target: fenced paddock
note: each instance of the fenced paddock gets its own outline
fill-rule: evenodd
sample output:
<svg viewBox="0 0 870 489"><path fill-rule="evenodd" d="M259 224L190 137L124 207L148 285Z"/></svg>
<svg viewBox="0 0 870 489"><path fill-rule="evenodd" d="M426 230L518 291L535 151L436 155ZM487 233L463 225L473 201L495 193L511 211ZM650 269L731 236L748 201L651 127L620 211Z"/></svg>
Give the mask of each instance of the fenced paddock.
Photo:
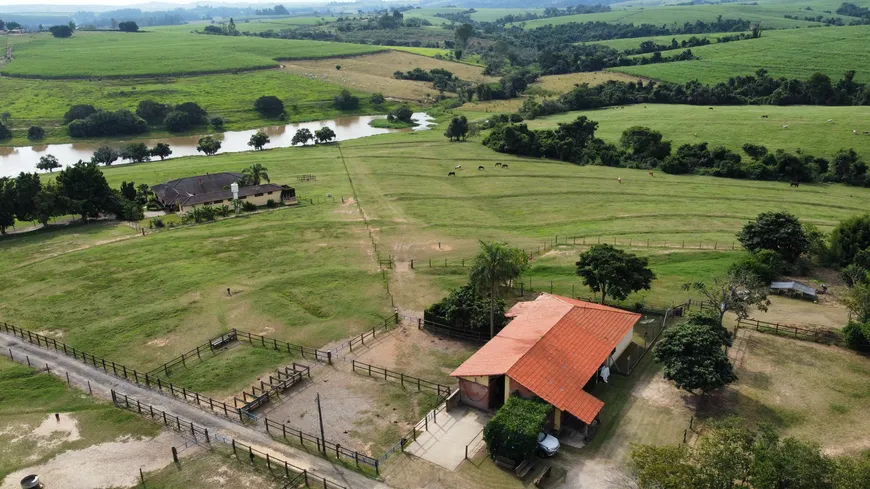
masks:
<svg viewBox="0 0 870 489"><path fill-rule="evenodd" d="M777 323L767 322L748 318L746 319L738 319L737 324L737 329L742 328L749 329L769 334L830 345L842 346L844 342L841 331L829 329L811 329Z"/></svg>
<svg viewBox="0 0 870 489"><path fill-rule="evenodd" d="M250 413L267 403L274 397L279 397L281 393L297 384L301 383L305 378L311 380L310 367L293 362L292 366L276 370L276 376L268 375L268 381L260 381L259 385L254 385L250 386L251 392L243 391L241 400L234 396L233 401L235 407L240 407L244 410Z"/></svg>
<svg viewBox="0 0 870 489"><path fill-rule="evenodd" d="M172 370L180 365L187 369L188 363L195 364L203 361L202 357L203 353L210 354L214 356L227 350L230 345L237 342L236 332L233 330L229 332L211 339L205 343L197 346L189 351L181 354L180 356L165 363L158 367L147 372L150 375L159 375L161 373L167 377L171 376Z"/></svg>
<svg viewBox="0 0 870 489"><path fill-rule="evenodd" d="M353 373L366 374L370 377L378 378L382 378L386 381L398 382L404 388L415 388L419 392L427 390L436 394L441 399L445 399L451 394L451 388L445 385L433 382L394 371L353 360L351 362Z"/></svg>
<svg viewBox="0 0 870 489"><path fill-rule="evenodd" d="M239 342L247 341L250 346L257 346L291 354L298 354L307 359L312 359L316 361L331 364L332 362L332 353L330 352L293 344L280 340L244 331L233 329L232 331L236 336Z"/></svg>
<svg viewBox="0 0 870 489"><path fill-rule="evenodd" d="M380 474L380 464L378 459L364 454L356 450L328 440L302 431L286 424L277 422L266 417L263 421L267 431L273 438L278 438L286 443L295 445L308 451L313 447L319 455L341 462L346 465L352 465L358 470L365 472L373 471L376 476Z"/></svg>
<svg viewBox="0 0 870 489"><path fill-rule="evenodd" d="M162 423L167 427L182 433L189 434L198 442L203 442L211 448L215 442L230 446L236 459L240 461L246 460L253 465L268 470L273 476L276 472L283 472L283 479L287 481L283 488L311 487L329 489L347 489L346 487L320 476L311 473L306 469L297 466L286 461L255 449L232 438L225 437L177 416L144 403L125 394L111 390L113 403L116 407L137 413Z"/></svg>

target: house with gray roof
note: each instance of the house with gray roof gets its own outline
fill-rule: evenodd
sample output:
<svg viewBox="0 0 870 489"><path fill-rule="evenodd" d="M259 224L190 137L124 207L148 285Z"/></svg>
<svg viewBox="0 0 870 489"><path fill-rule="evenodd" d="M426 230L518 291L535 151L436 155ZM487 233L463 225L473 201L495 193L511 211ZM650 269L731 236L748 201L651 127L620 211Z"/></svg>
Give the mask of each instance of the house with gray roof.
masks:
<svg viewBox="0 0 870 489"><path fill-rule="evenodd" d="M239 182L243 177L241 173L227 172L221 172L183 178L152 186L151 190L155 193L156 198L166 209L181 212L187 212L199 206L210 205L215 206L232 205L233 195L230 188L231 184ZM247 201L258 206L266 205L270 199L276 203L295 204L296 198L295 189L288 186L269 183L259 185L240 187L238 198L242 201Z"/></svg>

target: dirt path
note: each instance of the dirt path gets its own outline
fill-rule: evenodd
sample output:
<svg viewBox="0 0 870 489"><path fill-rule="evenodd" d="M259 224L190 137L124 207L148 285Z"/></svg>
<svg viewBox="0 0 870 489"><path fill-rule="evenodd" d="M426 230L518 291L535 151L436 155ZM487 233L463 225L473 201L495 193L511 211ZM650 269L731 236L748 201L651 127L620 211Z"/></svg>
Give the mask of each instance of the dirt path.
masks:
<svg viewBox="0 0 870 489"><path fill-rule="evenodd" d="M43 349L0 332L0 347L7 355L11 349L15 360L24 363L27 355L34 368L50 368L51 372L65 379L68 372L71 383L76 387L87 391L89 383L95 397L111 400L111 390L115 390L207 428L224 436L233 438L271 455L285 460L318 476L330 479L348 488L387 489L388 485L331 463L326 460L300 452L274 440L268 435L253 428L236 424L226 419L209 414L195 407L177 399L167 397L150 390L121 380L96 369L89 367L58 352Z"/></svg>

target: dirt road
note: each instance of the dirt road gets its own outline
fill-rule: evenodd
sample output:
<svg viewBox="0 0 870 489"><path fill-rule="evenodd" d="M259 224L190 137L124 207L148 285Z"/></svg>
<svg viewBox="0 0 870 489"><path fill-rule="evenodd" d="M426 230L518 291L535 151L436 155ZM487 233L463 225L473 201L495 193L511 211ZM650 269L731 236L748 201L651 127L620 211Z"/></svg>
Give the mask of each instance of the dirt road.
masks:
<svg viewBox="0 0 870 489"><path fill-rule="evenodd" d="M65 380L68 373L71 385L88 392L89 386L95 397L111 400L111 389L122 393L205 427L212 431L231 438L307 470L314 475L327 478L350 489L390 489L389 485L368 478L351 470L333 464L326 460L300 452L273 439L265 433L253 428L237 424L223 418L209 414L185 402L124 381L81 363L58 352L41 348L4 333L0 333L0 349L5 356L11 352L14 360L26 364L28 359L34 368L47 369Z"/></svg>

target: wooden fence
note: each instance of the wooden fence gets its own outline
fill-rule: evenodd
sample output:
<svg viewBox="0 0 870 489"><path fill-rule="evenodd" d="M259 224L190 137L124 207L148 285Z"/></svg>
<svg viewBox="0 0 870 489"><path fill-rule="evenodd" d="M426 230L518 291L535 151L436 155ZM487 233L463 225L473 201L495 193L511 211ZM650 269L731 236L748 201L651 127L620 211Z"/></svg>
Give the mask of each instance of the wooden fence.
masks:
<svg viewBox="0 0 870 489"><path fill-rule="evenodd" d="M491 339L489 334L478 331L474 331L447 325L422 318L417 318L418 329L421 329L438 336L445 336L451 338L482 344L487 342Z"/></svg>
<svg viewBox="0 0 870 489"><path fill-rule="evenodd" d="M379 475L379 468L380 464L378 459L373 458L354 450L344 447L337 443L331 442L314 435L309 434L285 424L276 422L264 417L264 422L267 431L272 437L280 436L287 442L298 443L302 448L306 447L306 441L309 445L314 444L318 452L328 458L334 456L338 461L354 462L358 468L362 468L360 464L374 469L376 475Z"/></svg>
<svg viewBox="0 0 870 489"><path fill-rule="evenodd" d="M323 477L311 473L305 469L255 449L234 439L225 437L193 423L144 403L124 394L111 390L114 405L119 408L132 411L155 420L161 420L165 426L183 433L189 433L197 441L201 439L209 445L213 442L220 442L231 446L235 457L241 461L239 451L249 459L252 464L263 463L270 472L283 469L285 478L289 482L283 487L322 487L326 489L347 489L347 488Z"/></svg>
<svg viewBox="0 0 870 489"><path fill-rule="evenodd" d="M328 351L324 351L299 345L291 344L284 341L244 331L233 329L232 331L236 336L239 341L248 341L251 346L259 346L272 349L276 351L285 351L291 354L299 353L304 358L310 358L316 361L332 364L332 353Z"/></svg>
<svg viewBox="0 0 870 489"><path fill-rule="evenodd" d="M269 401L273 395L277 396L282 392L299 383L306 377L311 379L310 367L303 365L299 365L294 362L291 367L285 367L276 371L277 377L268 376L268 382L264 381L260 381L259 386L252 385L250 394L246 391L242 391L243 400L233 396L234 407L239 407L238 404L242 403L241 409L250 413L257 409ZM250 396L251 400L247 400Z"/></svg>
<svg viewBox="0 0 870 489"><path fill-rule="evenodd" d="M353 352L354 347L365 346L366 341L373 341L376 339L378 332L384 333L398 324L398 313L394 313L393 315L383 319L383 324L379 326L375 326L370 330L362 333L346 342L341 343L341 344L329 351L333 355L339 355L343 350L347 349L351 352Z"/></svg>
<svg viewBox="0 0 870 489"><path fill-rule="evenodd" d="M189 362L202 362L202 353L211 353L213 356L226 350L227 345L237 340L235 330L229 332L216 337L197 347L187 352L183 353L179 356L148 372L149 375L156 375L162 372L167 377L171 376L171 369L179 365L181 365L186 368Z"/></svg>
<svg viewBox="0 0 870 489"><path fill-rule="evenodd" d="M393 371L354 360L351 360L352 368L355 373L366 373L369 377L382 378L386 381L398 381L404 387L408 386L415 387L418 392L424 389L432 391L439 397L447 398L451 392L450 387L416 377Z"/></svg>
<svg viewBox="0 0 870 489"><path fill-rule="evenodd" d="M229 407L226 403L177 386L158 377L132 369L120 364L87 353L65 344L31 331L13 326L4 322L0 330L15 336L45 349L52 349L105 373L135 384L176 398L180 398L204 410L233 419L238 417L240 421L245 421L244 412L234 407Z"/></svg>
<svg viewBox="0 0 870 489"><path fill-rule="evenodd" d="M828 329L821 329L817 330L798 327L796 326L767 322L749 318L750 319L738 319L737 328L744 328L761 332L771 334L824 344L842 346L843 342L842 333L836 330Z"/></svg>

